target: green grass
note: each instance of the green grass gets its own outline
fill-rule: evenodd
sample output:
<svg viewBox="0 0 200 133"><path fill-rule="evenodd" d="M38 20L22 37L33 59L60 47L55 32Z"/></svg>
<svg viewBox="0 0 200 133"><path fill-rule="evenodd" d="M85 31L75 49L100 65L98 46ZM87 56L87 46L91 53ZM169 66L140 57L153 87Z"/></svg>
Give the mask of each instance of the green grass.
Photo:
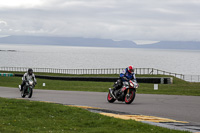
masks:
<svg viewBox="0 0 200 133"><path fill-rule="evenodd" d="M55 80L39 79L38 77L38 83L35 88L36 89L60 90L83 91L90 91L103 92L107 92L109 87L110 88L111 88L113 84L112 82L96 82L86 81L88 82L82 81L69 81ZM200 96L200 83L193 83L187 82L177 78L173 77L173 84L159 84L158 89L159 90L154 90L154 84L142 83L140 83L140 86L137 92L137 93L148 94L158 94L179 95L185 95ZM18 87L19 84L21 84L21 77L0 77L0 86L13 87ZM118 75L78 75L58 74L37 73L34 74L42 75L61 76L75 76L100 77L98 76L105 77L118 77ZM136 77L169 77L171 76L161 75L136 75ZM42 86L42 83L46 83L46 87Z"/></svg>
<svg viewBox="0 0 200 133"><path fill-rule="evenodd" d="M130 133L134 132L149 133L149 132L156 133L180 133L184 131L178 131L150 125L135 121L131 120L123 120L105 116L96 113L92 113L86 110L74 107L65 106L60 104L47 103L24 100L8 99L0 98L0 112L1 116L0 119L0 133L9 132L18 133L41 132L49 132L47 133L56 132L70 132L75 133L79 132L84 133L111 133L109 132L118 133Z"/></svg>
<svg viewBox="0 0 200 133"><path fill-rule="evenodd" d="M37 80L38 84L36 85L34 89L40 89L57 90L64 90L81 91L91 91L104 92L108 91L108 87L112 87L112 84L114 83L108 82L94 82L76 81L72 81L54 80L40 79L38 78ZM20 85L22 81L20 77L0 77L0 86L11 87L18 87L19 83ZM44 83L47 85L45 87L41 85Z"/></svg>
<svg viewBox="0 0 200 133"><path fill-rule="evenodd" d="M160 94L177 95L187 95L196 96L200 96L200 83L197 83L187 82L183 80L173 77L173 84L159 84L158 86L158 90L153 90L154 86L154 84L147 84L141 83L140 85L140 89L138 89L139 94L140 93L147 94ZM153 77L168 77L165 75L156 75ZM147 77L151 77L151 75L143 75L141 76Z"/></svg>
<svg viewBox="0 0 200 133"><path fill-rule="evenodd" d="M140 93L147 94L159 94L176 95L187 95L196 96L200 96L200 84L198 83L188 83L186 84L174 84L170 85L164 84L159 84L158 86L158 90L153 90L154 87L153 84L140 84L141 89L138 89L139 94Z"/></svg>

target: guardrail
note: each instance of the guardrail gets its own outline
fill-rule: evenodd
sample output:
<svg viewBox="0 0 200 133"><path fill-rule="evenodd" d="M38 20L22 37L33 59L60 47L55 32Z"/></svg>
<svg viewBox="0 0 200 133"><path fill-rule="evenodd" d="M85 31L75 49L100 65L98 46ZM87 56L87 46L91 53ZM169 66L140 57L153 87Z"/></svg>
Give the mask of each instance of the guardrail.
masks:
<svg viewBox="0 0 200 133"><path fill-rule="evenodd" d="M120 74L120 72L125 68L111 68L93 69L65 69L47 68L32 68L34 71L35 72L53 73L68 74ZM184 80L190 82L200 82L200 75L186 75L174 73L169 72L157 69L151 68L135 68L135 73L138 74L143 75L147 74L158 75L167 75L176 77ZM21 72L25 72L29 69L26 67L0 67L0 71L6 71Z"/></svg>

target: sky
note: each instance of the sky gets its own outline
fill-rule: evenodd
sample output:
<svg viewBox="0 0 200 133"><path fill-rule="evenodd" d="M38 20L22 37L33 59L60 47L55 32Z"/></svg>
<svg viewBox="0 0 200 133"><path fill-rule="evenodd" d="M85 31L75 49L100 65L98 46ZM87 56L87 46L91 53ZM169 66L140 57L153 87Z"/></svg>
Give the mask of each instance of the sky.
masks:
<svg viewBox="0 0 200 133"><path fill-rule="evenodd" d="M11 35L23 35L46 36L78 37L91 38L97 38L119 40L131 40L140 43L162 41L200 41L200 0L0 0L0 37Z"/></svg>

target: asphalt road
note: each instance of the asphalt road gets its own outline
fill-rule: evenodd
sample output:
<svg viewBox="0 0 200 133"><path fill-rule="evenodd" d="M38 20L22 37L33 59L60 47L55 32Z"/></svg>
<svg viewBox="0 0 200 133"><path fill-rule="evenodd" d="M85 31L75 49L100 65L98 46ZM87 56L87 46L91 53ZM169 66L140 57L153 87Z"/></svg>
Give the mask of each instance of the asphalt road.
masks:
<svg viewBox="0 0 200 133"><path fill-rule="evenodd" d="M200 97L198 96L187 96L167 95L163 95L141 94L137 94L135 100L132 104L128 105L124 103L120 102L110 103L107 102L107 93L103 92L91 92L69 91L65 91L43 90L34 90L33 97L29 100L40 101L48 101L65 104L69 104L87 106L98 107L106 109L129 113L133 114L137 114L155 116L174 119L174 120L185 121L192 123L199 124L200 124ZM13 98L21 98L18 88L17 88L0 87L0 97Z"/></svg>

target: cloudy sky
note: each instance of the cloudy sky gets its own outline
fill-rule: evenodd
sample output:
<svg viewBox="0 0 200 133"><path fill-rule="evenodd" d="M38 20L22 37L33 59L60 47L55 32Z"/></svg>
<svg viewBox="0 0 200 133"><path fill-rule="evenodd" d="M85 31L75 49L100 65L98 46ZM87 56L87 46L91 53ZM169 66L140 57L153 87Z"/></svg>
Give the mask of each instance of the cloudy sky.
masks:
<svg viewBox="0 0 200 133"><path fill-rule="evenodd" d="M0 36L11 35L26 35L53 36L74 37L103 38L117 40L129 40L136 41L134 40L155 41L165 40L176 41L200 41L200 0L0 0Z"/></svg>

